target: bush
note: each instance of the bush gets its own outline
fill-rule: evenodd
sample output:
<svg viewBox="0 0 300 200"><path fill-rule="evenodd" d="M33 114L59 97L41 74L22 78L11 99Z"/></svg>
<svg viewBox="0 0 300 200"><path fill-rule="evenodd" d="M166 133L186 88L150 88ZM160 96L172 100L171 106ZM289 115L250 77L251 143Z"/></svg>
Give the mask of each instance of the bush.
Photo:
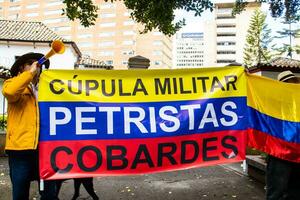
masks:
<svg viewBox="0 0 300 200"><path fill-rule="evenodd" d="M0 116L0 130L6 130L7 124L7 117L5 115L3 116L4 115Z"/></svg>

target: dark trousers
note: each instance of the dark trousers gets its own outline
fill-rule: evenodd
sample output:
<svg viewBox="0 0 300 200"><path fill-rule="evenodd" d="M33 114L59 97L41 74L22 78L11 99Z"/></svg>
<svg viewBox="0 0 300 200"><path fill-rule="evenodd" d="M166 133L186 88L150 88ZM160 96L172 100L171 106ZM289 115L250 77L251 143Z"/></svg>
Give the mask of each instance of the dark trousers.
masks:
<svg viewBox="0 0 300 200"><path fill-rule="evenodd" d="M27 150L15 151L9 150L8 152L7 150L10 171L10 175L12 186L13 200L28 200L29 198L30 182L34 180L39 180L38 156L38 150ZM40 191L41 200L54 200L58 199L56 196L56 185L54 181L45 181L44 186L44 191Z"/></svg>
<svg viewBox="0 0 300 200"><path fill-rule="evenodd" d="M300 199L300 163L295 163L283 160L272 156L268 156L267 161L266 181L267 185L267 200L296 200Z"/></svg>

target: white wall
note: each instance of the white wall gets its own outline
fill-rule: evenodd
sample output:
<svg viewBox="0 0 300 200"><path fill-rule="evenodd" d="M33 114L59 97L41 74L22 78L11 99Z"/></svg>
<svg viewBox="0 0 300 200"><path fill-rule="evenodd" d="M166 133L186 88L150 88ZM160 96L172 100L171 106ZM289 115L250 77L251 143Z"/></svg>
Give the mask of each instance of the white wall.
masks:
<svg viewBox="0 0 300 200"><path fill-rule="evenodd" d="M6 42L1 41L0 44L0 66L3 66L10 69L15 60L15 56L20 56L27 53L32 52L46 54L50 49L49 44L43 44L39 43L34 46L35 45L31 42L27 42L19 43L10 42L8 45ZM74 50L71 45L67 44L65 44L66 46L66 50L64 54L59 54L55 55L50 58L50 68L53 69L74 69L74 64L75 64L77 60L77 56L75 51Z"/></svg>

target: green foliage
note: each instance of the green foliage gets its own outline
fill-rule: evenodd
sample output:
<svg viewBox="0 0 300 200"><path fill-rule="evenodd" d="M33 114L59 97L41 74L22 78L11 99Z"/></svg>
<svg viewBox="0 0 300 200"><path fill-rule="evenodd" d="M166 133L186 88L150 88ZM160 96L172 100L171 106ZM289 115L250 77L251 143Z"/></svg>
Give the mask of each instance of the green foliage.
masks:
<svg viewBox="0 0 300 200"><path fill-rule="evenodd" d="M299 21L300 19L300 1L298 0L256 0L256 2L261 3L265 3L269 4L269 9L273 18L284 18L285 22L294 21ZM242 12L247 5L248 4L247 0L236 0L235 5L233 11L233 15L238 14Z"/></svg>
<svg viewBox="0 0 300 200"><path fill-rule="evenodd" d="M269 44L272 42L271 31L272 30L268 29L266 22L265 24L266 15L261 12L262 11L256 10L255 11L251 19L249 28L247 32L246 40L246 44L244 50L244 64L246 67L250 67L262 62L267 62L271 59L271 55L269 50L268 49Z"/></svg>
<svg viewBox="0 0 300 200"><path fill-rule="evenodd" d="M212 12L213 4L208 0L204 0L200 1L196 0L123 0L125 6L132 11L131 16L135 21L140 23L144 25L144 30L141 32L145 33L152 30L157 28L158 30L167 35L172 35L176 33L181 27L185 25L185 20L183 19L177 22L173 23L175 17L174 10L178 9L182 9L194 12L196 16L200 16L204 11L208 9ZM86 27L94 24L98 15L97 14L98 8L94 6L92 0L64 0L63 3L66 4L66 8L63 11L67 16L70 20L79 19L82 25ZM111 2L118 1L116 0L109 0ZM104 0L107 2L108 0Z"/></svg>
<svg viewBox="0 0 300 200"><path fill-rule="evenodd" d="M2 115L0 117L0 130L5 130L7 126L7 117Z"/></svg>
<svg viewBox="0 0 300 200"><path fill-rule="evenodd" d="M275 48L274 49L278 52L278 56L279 55L287 54L291 59L293 54L294 53L299 54L300 52L300 46L298 45L294 45L292 44L292 40L295 38L299 38L300 36L300 29L292 29L292 26L293 22L288 23L289 27L288 29L284 28L282 31L278 31L276 32L280 35L275 38L289 38L289 44L283 44L283 46Z"/></svg>
<svg viewBox="0 0 300 200"><path fill-rule="evenodd" d="M143 33L150 31L157 28L160 31L167 35L174 35L181 27L185 25L185 20L181 18L178 22L174 22L175 17L174 10L181 9L194 12L196 16L200 16L206 10L212 11L214 6L211 0L136 0L123 0L126 7L132 11L131 16L135 21L144 24L144 29ZM71 20L79 19L82 25L86 27L94 25L98 15L98 7L94 5L92 0L64 0L65 8L62 12ZM299 21L300 19L300 0L256 0L256 2L264 2L269 4L272 16L276 18L284 17L286 21L292 21L290 20ZM243 11L247 3L245 0L236 0L235 6L233 10L233 15L238 14ZM104 0L107 1L113 2L118 0Z"/></svg>
<svg viewBox="0 0 300 200"><path fill-rule="evenodd" d="M79 19L81 23L84 27L88 27L95 24L95 22L98 16L97 12L98 8L97 6L93 5L93 4L92 0L64 0L63 2L66 6L65 10L64 8L63 11L63 15L67 15L68 18L73 21L76 19Z"/></svg>

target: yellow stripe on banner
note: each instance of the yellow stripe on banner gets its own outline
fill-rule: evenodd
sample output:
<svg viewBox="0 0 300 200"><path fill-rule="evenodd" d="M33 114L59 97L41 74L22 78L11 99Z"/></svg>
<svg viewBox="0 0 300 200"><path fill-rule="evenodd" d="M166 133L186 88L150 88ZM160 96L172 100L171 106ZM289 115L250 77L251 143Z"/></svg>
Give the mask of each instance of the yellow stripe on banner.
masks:
<svg viewBox="0 0 300 200"><path fill-rule="evenodd" d="M248 92L247 101L247 105L255 109L264 114L280 119L295 122L300 122L300 84L296 84L286 83L281 82L267 78L254 75L247 75L247 94Z"/></svg>
<svg viewBox="0 0 300 200"><path fill-rule="evenodd" d="M148 102L189 100L211 98L234 97L246 96L246 79L243 67L223 67L221 68L182 69L170 70L71 70L48 70L43 72L40 79L39 90L39 101L76 101L99 102Z"/></svg>

